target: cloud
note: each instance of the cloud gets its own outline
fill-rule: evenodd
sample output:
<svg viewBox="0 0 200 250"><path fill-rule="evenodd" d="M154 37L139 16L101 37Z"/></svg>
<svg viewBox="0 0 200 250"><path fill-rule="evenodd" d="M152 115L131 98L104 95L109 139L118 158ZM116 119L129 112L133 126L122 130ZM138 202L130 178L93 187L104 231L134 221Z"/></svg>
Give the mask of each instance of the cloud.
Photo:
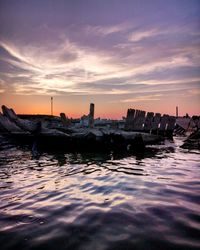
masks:
<svg viewBox="0 0 200 250"><path fill-rule="evenodd" d="M4 87L5 83L1 78L0 81L0 93L4 93L5 91Z"/></svg>
<svg viewBox="0 0 200 250"><path fill-rule="evenodd" d="M161 94L155 94L151 95L144 95L129 99L120 100L120 102L125 103L139 102L148 101L156 101L160 100L163 95Z"/></svg>
<svg viewBox="0 0 200 250"><path fill-rule="evenodd" d="M169 42L171 38L172 39L176 41L182 41L180 40L186 41L187 39L192 37L195 38L199 37L200 34L194 28L192 24L187 24L168 26L170 25L156 24L158 25L143 27L145 28L139 29L137 28L130 32L129 32L127 37L128 41L133 42L139 42L143 40L152 40L153 42L157 40L159 41L161 40L165 41L167 38L167 42Z"/></svg>
<svg viewBox="0 0 200 250"><path fill-rule="evenodd" d="M137 42L143 39L159 35L160 34L162 33L156 29L150 29L152 30L141 31L137 31L133 32L128 36L128 40L132 42Z"/></svg>
<svg viewBox="0 0 200 250"><path fill-rule="evenodd" d="M196 89L191 89L187 92L192 96L200 95L200 88ZM199 87L200 87L200 86L199 85Z"/></svg>
<svg viewBox="0 0 200 250"><path fill-rule="evenodd" d="M114 25L110 25L102 26L98 25L98 26L87 25L85 28L86 33L90 35L92 34L94 35L101 36L105 36L110 35L116 33L125 32L133 27L134 26L130 23L126 22L124 23L122 23Z"/></svg>
<svg viewBox="0 0 200 250"><path fill-rule="evenodd" d="M12 85L12 91L17 94L35 94L44 95L49 93L57 95L128 95L132 93L153 93L158 96L159 91L163 91L163 85L167 89L184 89L186 83L189 83L189 88L193 88L191 83L195 83L200 80L200 75L195 72L199 66L199 54L197 48L198 34L192 35L195 39L191 41L191 34L187 34L189 38L182 37L174 38L175 30L161 30L160 26L154 27L144 28L133 31L134 26L128 22L114 25L87 25L81 28L78 33L78 38L88 35L85 43L70 34L66 34L63 30L53 31L48 27L48 32L57 35L52 36L46 41L40 44L35 44L34 41L28 43L19 39L14 43L10 40L5 39L0 41L1 48L6 52L0 60L8 68L1 73L0 77L9 84ZM95 36L101 36L103 42L97 45L94 41L98 41ZM166 34L169 38L166 42ZM152 94L149 98L153 99Z"/></svg>

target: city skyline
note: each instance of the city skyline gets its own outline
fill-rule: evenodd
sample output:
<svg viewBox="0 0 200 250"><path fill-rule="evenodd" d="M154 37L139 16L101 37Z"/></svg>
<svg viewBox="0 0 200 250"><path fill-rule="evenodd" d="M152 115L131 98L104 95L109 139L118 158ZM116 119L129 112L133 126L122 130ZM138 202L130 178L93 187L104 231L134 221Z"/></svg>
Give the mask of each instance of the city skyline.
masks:
<svg viewBox="0 0 200 250"><path fill-rule="evenodd" d="M126 115L127 108L132 108L175 115L177 105L180 115L200 115L200 95L200 2L195 0L189 1L180 0L170 1L133 1L129 0L121 1L117 0L105 1L61 1L39 0L31 1L4 1L0 0L0 105L4 104L15 109L17 113L38 114L51 114L50 99L54 96L54 114L57 115L61 112L65 112L68 117L78 117L88 113L90 102L95 103L95 117L110 118L120 118Z"/></svg>

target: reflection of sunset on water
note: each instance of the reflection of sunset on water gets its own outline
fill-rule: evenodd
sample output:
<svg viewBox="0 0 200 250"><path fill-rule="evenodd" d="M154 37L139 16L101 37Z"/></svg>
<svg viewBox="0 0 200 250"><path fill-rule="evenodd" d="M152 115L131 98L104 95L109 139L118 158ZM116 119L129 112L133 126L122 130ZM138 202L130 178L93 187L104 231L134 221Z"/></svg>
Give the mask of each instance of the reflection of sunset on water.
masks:
<svg viewBox="0 0 200 250"><path fill-rule="evenodd" d="M149 147L157 150L147 152L143 155L132 156L114 154L88 153L43 153L39 159L33 159L31 153L28 149L11 147L0 152L0 164L1 212L0 216L1 230L5 235L14 232L15 236L9 244L3 239L3 246L16 246L27 243L31 249L36 245L48 247L48 242L52 241L51 246L70 246L79 245L85 249L91 249L104 243L105 249L109 249L116 243L120 244L122 238L132 246L140 246L153 238L156 245L161 240L163 244L170 244L174 247L185 245L186 238L189 250L199 244L199 240L189 233L192 229L198 232L199 224L197 217L199 213L199 153L196 149L190 152L179 147L182 143L182 138L174 138L174 142L168 142L164 145L156 145ZM80 237L86 237L90 240L82 242L77 236L77 231ZM62 240L58 243L56 242L58 236ZM171 237L172 231L174 236L173 241ZM183 228L186 233L182 236ZM21 239L26 236L27 241Z"/></svg>

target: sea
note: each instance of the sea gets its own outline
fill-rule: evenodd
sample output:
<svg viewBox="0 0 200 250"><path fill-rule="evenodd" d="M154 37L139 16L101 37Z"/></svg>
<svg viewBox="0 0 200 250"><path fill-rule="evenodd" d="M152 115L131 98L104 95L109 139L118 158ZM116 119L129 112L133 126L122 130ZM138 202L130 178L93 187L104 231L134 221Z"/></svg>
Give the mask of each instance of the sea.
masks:
<svg viewBox="0 0 200 250"><path fill-rule="evenodd" d="M44 250L53 249L58 250L124 250L145 249L149 250L160 249L200 249L200 151L183 149L179 146L183 144L184 137L174 137L173 141L166 140L163 144L148 147L144 153L135 154L121 154L112 152L104 153L75 152L71 153L63 151L40 152L35 158L28 146L13 144L1 136L0 141L0 250L34 250L39 249Z"/></svg>

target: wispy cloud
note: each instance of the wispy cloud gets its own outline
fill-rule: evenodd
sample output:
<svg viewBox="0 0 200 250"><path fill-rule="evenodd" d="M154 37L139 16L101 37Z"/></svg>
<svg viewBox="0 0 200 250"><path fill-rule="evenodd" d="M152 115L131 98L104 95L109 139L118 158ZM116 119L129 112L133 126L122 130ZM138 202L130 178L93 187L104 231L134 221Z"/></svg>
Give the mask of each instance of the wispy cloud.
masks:
<svg viewBox="0 0 200 250"><path fill-rule="evenodd" d="M4 87L5 83L1 78L0 81L0 93L6 92L5 91Z"/></svg>
<svg viewBox="0 0 200 250"><path fill-rule="evenodd" d="M151 30L142 31L138 31L132 32L130 35L129 33L128 40L132 42L137 42L143 39L159 35L160 33L161 35L161 31L159 31L156 29L149 29Z"/></svg>
<svg viewBox="0 0 200 250"><path fill-rule="evenodd" d="M85 32L86 30L87 34L92 35L90 34L101 36L105 36L110 35L116 33L125 32L130 29L133 28L133 24L126 22L124 23L122 23L113 25L99 26L101 25L96 26L88 25L85 27Z"/></svg>
<svg viewBox="0 0 200 250"><path fill-rule="evenodd" d="M79 26L74 26L68 29L54 29L47 25L41 25L31 39L27 41L20 38L16 39L15 44L12 40L3 38L0 42L1 49L6 51L7 55L2 56L1 60L5 66L7 64L8 71L4 70L0 76L4 81L1 85L1 91L12 91L16 94L34 95L32 94L43 95L49 94L58 95L102 95L125 96L121 99L123 103L148 101L154 101L159 99L164 91L169 91L186 89L186 84L189 84L187 89L193 90L196 84L200 79L200 75L195 72L196 68L200 66L200 54L198 48L198 41L200 40L198 32L190 31L185 37L185 31L191 28L175 26L164 30L159 23L153 25L147 24L142 26L127 20L123 22L119 22L114 25L108 24L87 24ZM40 43L36 42L38 38L37 32L42 33L47 32L48 39ZM9 90L5 88L5 82L13 87ZM131 94L138 95L135 99L126 97ZM184 74L180 69L188 72Z"/></svg>
<svg viewBox="0 0 200 250"><path fill-rule="evenodd" d="M126 83L133 87L139 84L144 86L162 84L184 83L186 79L174 79L167 80L159 79L159 74L167 69L170 74L170 69L193 66L193 61L188 57L179 52L173 57L153 57L151 62L141 63L134 62L133 58L139 57L140 51L136 54L132 53L122 61L120 61L120 54L116 55L111 51L97 50L93 48L79 46L75 43L65 39L52 52L49 48L19 45L17 46L9 42L1 42L1 47L7 51L11 57L2 59L9 64L18 68L18 72L13 71L8 73L3 72L3 75L12 81L16 93L21 94L44 94L48 93L61 94L65 93L72 94L91 94L95 95L102 94L112 94L117 95L126 94L134 90L118 87ZM191 77L187 80L195 81L200 79ZM109 82L113 82L109 89L105 86L109 86ZM149 75L148 81L144 76ZM158 79L154 79L156 74ZM96 87L101 85L101 89Z"/></svg>
<svg viewBox="0 0 200 250"><path fill-rule="evenodd" d="M135 97L136 98L126 99L120 100L120 102L125 103L141 102L146 101L156 101L160 100L163 95L161 94L155 94L151 95L143 95Z"/></svg>

